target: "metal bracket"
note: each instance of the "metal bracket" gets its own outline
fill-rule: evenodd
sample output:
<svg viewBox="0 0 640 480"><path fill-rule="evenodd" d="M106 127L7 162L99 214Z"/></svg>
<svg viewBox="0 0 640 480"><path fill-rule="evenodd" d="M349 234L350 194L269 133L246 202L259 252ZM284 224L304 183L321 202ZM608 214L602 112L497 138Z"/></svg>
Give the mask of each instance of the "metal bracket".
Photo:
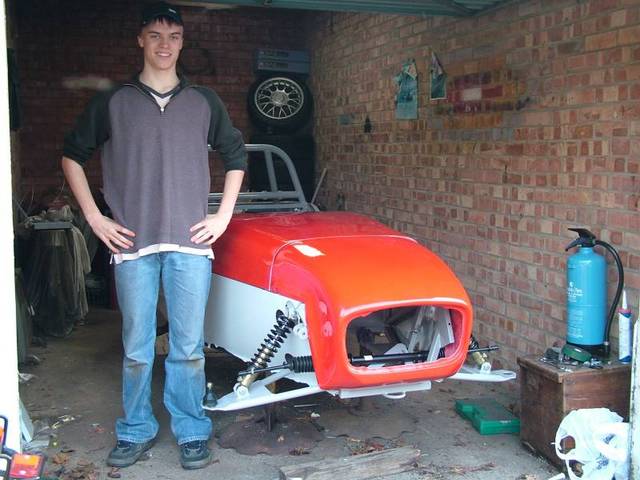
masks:
<svg viewBox="0 0 640 480"><path fill-rule="evenodd" d="M502 382L516 379L516 372L505 370L493 370L490 372L483 372L477 368L463 365L458 372L449 378L457 380L475 381L484 382Z"/></svg>

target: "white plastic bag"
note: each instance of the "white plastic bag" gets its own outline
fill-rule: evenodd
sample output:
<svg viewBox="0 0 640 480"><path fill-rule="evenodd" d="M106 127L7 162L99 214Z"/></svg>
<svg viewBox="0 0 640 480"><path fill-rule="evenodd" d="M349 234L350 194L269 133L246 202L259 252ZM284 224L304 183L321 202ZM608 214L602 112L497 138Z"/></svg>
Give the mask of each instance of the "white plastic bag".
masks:
<svg viewBox="0 0 640 480"><path fill-rule="evenodd" d="M607 456L598 448L604 445L604 449L615 457L619 459L617 448L619 443L611 444L612 424L622 423L622 417L606 408L595 408L571 411L562 421L556 433L555 442L556 453L560 459L564 460L567 466L568 475L571 480L611 480L616 472L617 467L620 462ZM562 439L573 437L576 447L566 452L561 451ZM569 464L572 460L582 463L582 474L579 478ZM624 477L616 480L625 480Z"/></svg>
<svg viewBox="0 0 640 480"><path fill-rule="evenodd" d="M628 480L629 468L629 423L619 422L613 423L602 424L594 428L593 438L594 444L600 453L610 460L610 462L615 464L615 480Z"/></svg>

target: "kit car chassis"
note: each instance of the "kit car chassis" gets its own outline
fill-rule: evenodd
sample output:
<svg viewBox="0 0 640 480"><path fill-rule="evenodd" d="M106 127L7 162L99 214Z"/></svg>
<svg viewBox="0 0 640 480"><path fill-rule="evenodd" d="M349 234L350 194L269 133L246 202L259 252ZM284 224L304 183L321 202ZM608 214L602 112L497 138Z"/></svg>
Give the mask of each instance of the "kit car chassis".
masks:
<svg viewBox="0 0 640 480"><path fill-rule="evenodd" d="M233 410L262 405L324 391L345 398L379 395L401 399L407 392L431 389L431 382L448 378L493 382L515 379L512 371L479 369L466 363L474 314L469 298L458 278L440 258L413 239L365 216L352 213L320 211L305 198L291 159L279 148L269 145L247 145L251 162L265 161L270 189L262 192L241 192L236 207L237 211L224 235L214 244L213 281L205 318L205 343L223 349L247 363L232 391L205 408L213 410ZM282 378L293 379L295 387L274 394L272 385ZM209 195L209 211L215 213L222 194L214 193ZM284 191L280 177L284 171L292 188Z"/></svg>

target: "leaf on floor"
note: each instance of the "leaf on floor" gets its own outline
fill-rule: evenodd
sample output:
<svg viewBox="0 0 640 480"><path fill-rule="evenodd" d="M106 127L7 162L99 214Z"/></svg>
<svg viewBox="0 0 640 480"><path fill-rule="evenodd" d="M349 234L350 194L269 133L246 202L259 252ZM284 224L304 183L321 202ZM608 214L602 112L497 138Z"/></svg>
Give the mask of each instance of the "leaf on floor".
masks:
<svg viewBox="0 0 640 480"><path fill-rule="evenodd" d="M95 465L87 460L79 460L77 466L67 471L63 472L59 479L62 480L98 480L98 474Z"/></svg>
<svg viewBox="0 0 640 480"><path fill-rule="evenodd" d="M69 454L63 453L57 453L59 454L55 454L51 459L51 463L58 465L63 465L68 463L69 459Z"/></svg>
<svg viewBox="0 0 640 480"><path fill-rule="evenodd" d="M112 467L110 471L107 474L108 477L111 478L119 479L122 476L119 470L121 470L120 469L116 467Z"/></svg>
<svg viewBox="0 0 640 480"><path fill-rule="evenodd" d="M310 451L306 449L302 448L296 448L291 450L290 450L289 454L293 456L307 455L310 454Z"/></svg>

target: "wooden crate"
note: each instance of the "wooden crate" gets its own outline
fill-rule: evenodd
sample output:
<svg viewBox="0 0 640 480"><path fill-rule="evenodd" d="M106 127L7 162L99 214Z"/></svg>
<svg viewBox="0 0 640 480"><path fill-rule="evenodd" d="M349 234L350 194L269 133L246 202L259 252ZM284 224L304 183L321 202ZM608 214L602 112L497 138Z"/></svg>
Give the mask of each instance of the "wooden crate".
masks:
<svg viewBox="0 0 640 480"><path fill-rule="evenodd" d="M553 444L558 427L562 420L570 411L578 409L604 407L616 412L628 421L631 370L629 365L625 365L615 362L609 365L604 365L603 369L576 368L574 372L564 372L539 360L541 356L518 357L520 368L521 402L521 423L520 436L523 443L545 457L553 464L561 468L563 464L557 456Z"/></svg>

